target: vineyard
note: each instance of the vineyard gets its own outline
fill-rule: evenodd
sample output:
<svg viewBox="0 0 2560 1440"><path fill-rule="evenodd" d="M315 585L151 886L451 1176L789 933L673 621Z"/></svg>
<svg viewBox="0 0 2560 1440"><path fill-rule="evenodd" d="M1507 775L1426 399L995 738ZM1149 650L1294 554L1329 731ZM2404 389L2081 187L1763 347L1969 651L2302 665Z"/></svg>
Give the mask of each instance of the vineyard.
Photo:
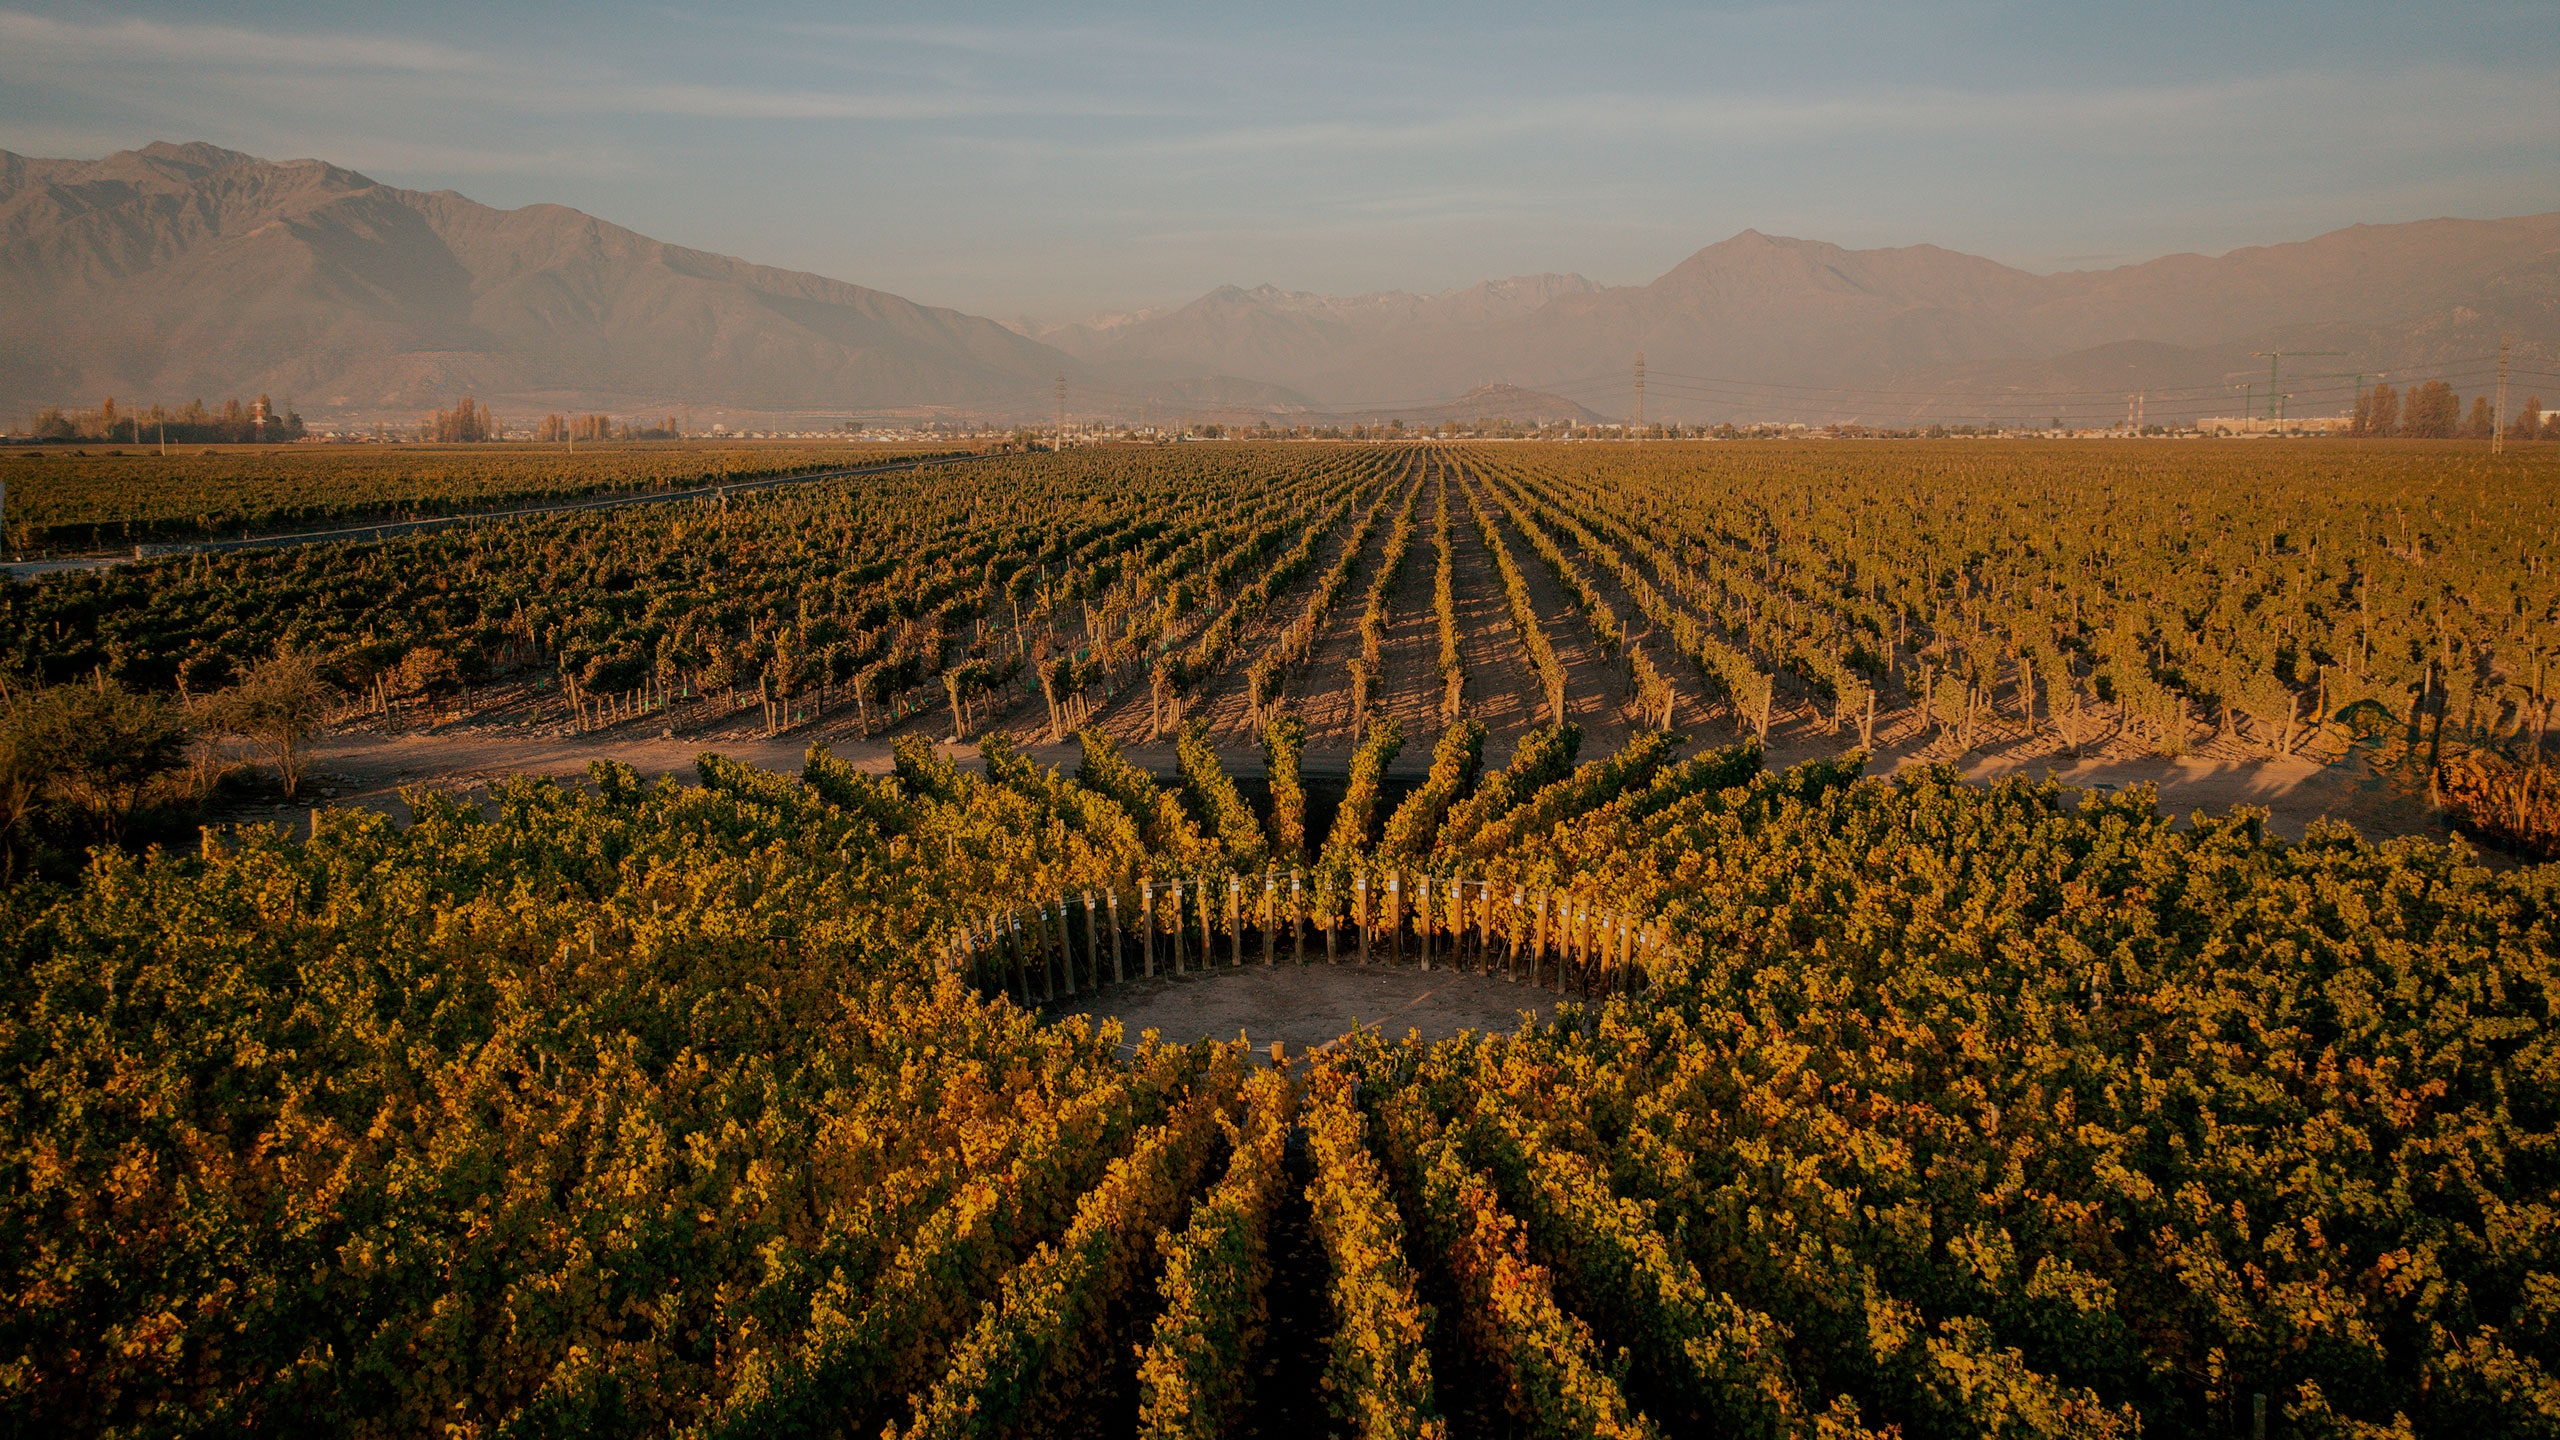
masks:
<svg viewBox="0 0 2560 1440"><path fill-rule="evenodd" d="M478 445L185 448L164 456L147 444L74 453L0 452L0 475L9 505L0 529L14 551L85 550L151 541L216 538L328 523L456 514L519 503L708 485L885 462L943 451L876 446L643 444L600 446L578 454L551 447Z"/></svg>
<svg viewBox="0 0 2560 1440"><path fill-rule="evenodd" d="M883 776L815 751L796 780L706 757L695 788L600 765L585 788L518 781L485 808L420 794L413 824L336 811L307 844L257 829L136 860L105 850L75 884L9 893L0 1391L25 1425L78 1432L1224 1434L1278 1412L1348 1435L2235 1434L2265 1396L2279 1434L2546 1433L2555 1427L2551 1031L2560 895L2547 871L2494 874L2427 844L2269 840L2248 816L2174 829L2142 795L2076 798L2050 783L1970 787L1941 766L1864 779L1855 760L1764 772L1751 740L1681 759L1656 742L1576 763L1571 731L1542 731L1510 765L1343 820L1311 855L1262 813L1226 811L1214 755L1160 786L1093 734L1073 772L986 743L983 776L910 739ZM1153 967L1448 967L1562 993L1551 1023L1426 1046L1360 1035L1270 1067L1235 1043L1180 1046L1044 1016L1040 995Z"/></svg>
<svg viewBox="0 0 2560 1440"><path fill-rule="evenodd" d="M280 645L320 657L351 708L375 719L723 738L792 736L836 745L999 732L1036 747L1092 727L1134 746L1163 746L1192 718L1228 758L1251 752L1270 717L1300 717L1317 752L1347 753L1377 713L1420 742L1471 720L1501 756L1533 727L1571 722L1605 749L1667 730L1701 743L1750 735L1790 758L1865 751L1924 761L2201 758L2219 764L2362 756L2490 841L2546 855L2560 838L2547 746L2560 667L2560 577L2552 567L2560 450L2531 444L2495 460L2411 444L1976 446L1913 443L1804 446L1199 447L991 457L956 471L821 481L780 493L524 520L285 553L192 555L10 588L0 598L0 665L39 685L98 676L161 695L215 693Z"/></svg>
<svg viewBox="0 0 2560 1440"><path fill-rule="evenodd" d="M326 670L355 724L428 703L604 739L630 725L808 741L796 777L704 753L688 785L599 760L579 785L517 778L482 800L413 790L404 822L359 808L89 858L0 888L0 1405L28 1432L1021 1436L2380 1436L2560 1434L2559 871L2323 823L2288 841L2251 810L2173 821L2147 791L1967 781L1954 762L1994 746L2365 765L2523 853L2549 843L2555 460L2533 445L2490 463L2401 448L1229 446L991 457L970 466L284 552L192 555L8 588L0 636L24 685L187 708L286 653ZM1463 975L1544 1018L1431 1043L1365 1029L1309 1051L1129 1032L1107 1017L1128 988L1316 974Z"/></svg>

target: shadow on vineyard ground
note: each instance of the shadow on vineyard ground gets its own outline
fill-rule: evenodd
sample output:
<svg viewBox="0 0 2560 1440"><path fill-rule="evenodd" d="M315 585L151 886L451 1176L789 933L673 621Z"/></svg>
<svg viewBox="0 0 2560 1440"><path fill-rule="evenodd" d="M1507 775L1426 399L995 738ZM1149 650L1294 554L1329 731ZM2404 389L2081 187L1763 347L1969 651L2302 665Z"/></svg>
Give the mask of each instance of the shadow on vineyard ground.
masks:
<svg viewBox="0 0 2560 1440"><path fill-rule="evenodd" d="M1499 509L1494 492L1478 479L1478 495L1520 574L1541 626L1566 673L1567 717L1585 728L1585 755L1606 755L1625 745L1632 733L1627 722L1627 684L1623 660L1603 654L1586 615L1519 528Z"/></svg>
<svg viewBox="0 0 2560 1440"><path fill-rule="evenodd" d="M1426 1233L1409 1195L1401 1185L1394 1187L1408 1247L1415 1264L1417 1294L1431 1313L1427 1336L1434 1402L1448 1425L1449 1440L1506 1440L1518 1431L1506 1409L1504 1382L1461 1333L1455 1318L1464 1312L1444 1258L1417 1240Z"/></svg>
<svg viewBox="0 0 2560 1440"><path fill-rule="evenodd" d="M2197 809L2220 814L2240 804L2267 808L2275 834L2298 839L2310 822L2326 817L2347 821L2370 840L2410 834L2440 840L2451 833L2405 777L2376 775L2361 754L2339 763L2210 754L2173 759L2100 753L2079 761L2041 746L1990 746L1959 758L1880 726L1873 774L1939 758L1951 758L1976 782L2054 773L2067 783L2090 788L2156 784L2164 811L2179 817ZM814 736L658 738L652 733L576 737L493 733L466 729L433 734L342 733L326 737L315 750L311 788L300 803L246 805L209 817L219 823L301 822L310 804L353 805L407 815L397 791L412 785L476 793L509 775L544 775L578 780L593 759L625 762L652 779L665 774L693 784L696 757L707 749L783 773L797 773ZM1311 842L1320 842L1330 825L1348 762L1347 751L1310 749L1305 758ZM1769 762L1773 768L1838 754L1856 739L1787 727L1772 734ZM1408 734L1405 750L1390 771L1382 818L1428 767L1431 736ZM1260 811L1268 811L1261 756L1257 748L1239 745L1221 751L1225 765ZM865 770L886 771L891 760L886 743L838 740L835 753ZM1176 775L1170 744L1131 747L1129 758L1162 778ZM1080 754L1072 743L1025 747L1033 759L1073 772ZM1690 732L1693 749L1733 743L1732 727L1713 723ZM1504 764L1518 737L1514 733L1488 741L1487 769ZM944 747L956 760L975 768L974 747ZM1585 760L1601 753L1586 744Z"/></svg>
<svg viewBox="0 0 2560 1440"><path fill-rule="evenodd" d="M1252 1369L1252 1388L1237 1433L1276 1440L1330 1434L1331 1420L1322 1384L1332 1326L1325 1294L1327 1265L1312 1229L1312 1210L1305 1193L1313 1174L1302 1132L1292 1131L1287 1152L1287 1183L1272 1218L1268 1241L1272 1267L1266 1333Z"/></svg>

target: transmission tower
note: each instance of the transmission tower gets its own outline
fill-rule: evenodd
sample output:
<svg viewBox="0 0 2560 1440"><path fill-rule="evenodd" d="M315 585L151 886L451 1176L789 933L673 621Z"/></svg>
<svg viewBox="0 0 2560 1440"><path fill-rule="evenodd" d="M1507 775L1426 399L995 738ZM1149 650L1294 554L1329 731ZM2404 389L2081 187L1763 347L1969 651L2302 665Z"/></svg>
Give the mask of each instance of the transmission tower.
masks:
<svg viewBox="0 0 2560 1440"><path fill-rule="evenodd" d="M2386 378L2389 372L2329 372L2321 374L2294 376L2295 382L2300 383L2339 379L2351 379L2354 383L2354 404L2350 411L2351 418L2362 410L2364 382L2367 378L2379 379Z"/></svg>
<svg viewBox="0 0 2560 1440"><path fill-rule="evenodd" d="M1635 356L1634 381L1634 428L1637 438L1641 439L1645 426L1644 409L1645 376L1646 366L1644 354L1640 350Z"/></svg>
<svg viewBox="0 0 2560 1440"><path fill-rule="evenodd" d="M2357 427L2356 433L2360 439L2364 434L2363 427L2366 421L2365 402L2365 381L2369 375L2377 382L2387 378L2390 372L2353 372L2354 396L2351 414Z"/></svg>
<svg viewBox="0 0 2560 1440"><path fill-rule="evenodd" d="M1062 372L1056 378L1056 408L1057 414L1054 449L1059 452L1064 452L1066 435L1066 386Z"/></svg>
<svg viewBox="0 0 2560 1440"><path fill-rule="evenodd" d="M2270 406L2269 418L2275 421L2280 432L2282 418L2281 409L2279 368L2282 359L2287 357L2336 356L2345 352L2279 351L2253 352L2253 358L2266 358L2270 360L2270 378L2269 382Z"/></svg>
<svg viewBox="0 0 2560 1440"><path fill-rule="evenodd" d="M2500 344L2495 401L2493 416L2491 454L2495 456L2502 453L2505 424L2509 364L2510 338L2502 335Z"/></svg>

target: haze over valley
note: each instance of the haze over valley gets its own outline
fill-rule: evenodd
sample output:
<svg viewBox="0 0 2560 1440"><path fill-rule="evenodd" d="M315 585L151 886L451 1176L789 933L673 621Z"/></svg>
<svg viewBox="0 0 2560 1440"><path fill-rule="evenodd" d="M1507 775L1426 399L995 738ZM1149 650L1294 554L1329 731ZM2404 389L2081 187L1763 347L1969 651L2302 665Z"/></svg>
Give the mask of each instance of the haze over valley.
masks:
<svg viewBox="0 0 2560 1440"><path fill-rule="evenodd" d="M2265 0L2246 6L1759 0L1417 4L786 0L610 7L542 0L0 0L0 1408L9 1432L93 1440L423 1436L939 1440L2377 1440L2560 1435L2560 20L2546 0Z"/></svg>
<svg viewBox="0 0 2560 1440"><path fill-rule="evenodd" d="M933 414L1005 421L1049 419L1061 376L1077 419L1270 418L1282 423L1462 419L1498 412L1528 423L1628 418L1633 357L1648 359L1650 421L2105 421L2124 412L2121 392L2160 391L2162 419L2243 409L2238 383L2269 350L2328 352L2320 371L2475 376L2503 339L2528 361L2560 357L2560 213L2351 226L2284 244L2042 275L1929 245L1861 250L1748 230L1705 246L1645 284L1606 286L1569 272L1506 277L1436 294L1313 295L1264 285L1221 287L1180 306L1083 322L1006 324L830 278L671 245L558 204L499 210L453 192L399 189L322 160L271 161L203 143L153 145L87 161L0 154L0 416L49 407L268 392L323 420L405 420L466 393L500 409L852 417ZM2300 413L2341 411L2353 385L2306 381Z"/></svg>

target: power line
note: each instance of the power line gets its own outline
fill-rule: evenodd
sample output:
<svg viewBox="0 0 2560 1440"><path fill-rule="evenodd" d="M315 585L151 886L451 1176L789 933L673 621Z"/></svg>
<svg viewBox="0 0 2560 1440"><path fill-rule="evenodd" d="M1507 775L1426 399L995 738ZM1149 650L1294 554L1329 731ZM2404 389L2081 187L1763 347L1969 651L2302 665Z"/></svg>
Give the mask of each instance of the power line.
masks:
<svg viewBox="0 0 2560 1440"><path fill-rule="evenodd" d="M2280 382L2279 371L2281 360L2287 356L2338 356L2345 352L2272 350L2268 352L2253 352L2254 358L2266 358L2270 359L2269 386L2271 405L2270 417L2281 429L2283 400L2288 397L2279 393Z"/></svg>
<svg viewBox="0 0 2560 1440"><path fill-rule="evenodd" d="M1859 394L1879 397L1938 398L1952 394L2021 400L2084 399L2111 399L2121 393L2110 389L1977 390L1960 387L1925 389L1824 385L1744 379L1739 377L1692 375L1656 369L1649 373L1657 383L1665 379L1786 390L1820 394ZM2437 373L2446 379L2476 373L2466 367L2491 365L2497 358L2492 354L2447 359ZM2219 391L2218 383L2162 388L2161 394ZM2281 352L2304 355L2335 352ZM2255 352L2255 359L2269 352Z"/></svg>
<svg viewBox="0 0 2560 1440"><path fill-rule="evenodd" d="M2508 360L2509 340L2501 335L2495 405L2493 411L2491 431L2491 452L2493 456L2501 454L2503 449L2508 378Z"/></svg>
<svg viewBox="0 0 2560 1440"><path fill-rule="evenodd" d="M1817 387L1765 382L1719 381L1700 384L1666 383L1657 369L1648 373L1648 386L1685 397L1807 410L1872 404L1887 409L1975 409L1983 405L2087 410L2125 396L2125 391L1969 391L1953 388L1935 391L1873 390L1845 386ZM2146 392L2145 412L2148 398L2159 398L2167 409L2189 409L2216 404L2222 386L2197 386ZM2282 393L2297 400L2353 400L2363 388L2360 383L2345 388L2323 385ZM2249 392L2243 413L2255 410L2255 384L2230 386ZM2474 378L2477 372L2457 372L2436 377L2450 382ZM2351 378L2342 374L2306 378L2322 380ZM2270 404L2281 403L2271 394Z"/></svg>

